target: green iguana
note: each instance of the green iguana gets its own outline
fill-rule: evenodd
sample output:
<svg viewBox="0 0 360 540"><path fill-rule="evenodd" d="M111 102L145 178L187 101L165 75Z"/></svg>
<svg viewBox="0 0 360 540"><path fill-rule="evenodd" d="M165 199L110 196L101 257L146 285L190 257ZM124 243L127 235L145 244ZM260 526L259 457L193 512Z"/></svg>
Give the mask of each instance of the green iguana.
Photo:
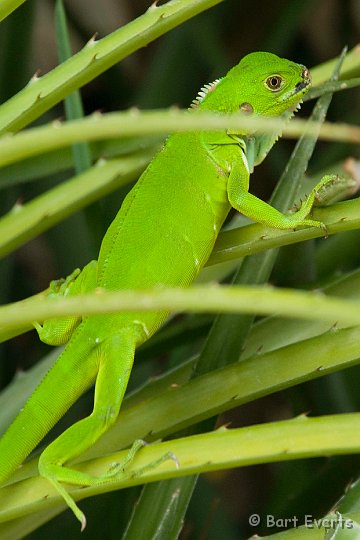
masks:
<svg viewBox="0 0 360 540"><path fill-rule="evenodd" d="M98 261L92 261L81 271L76 271L63 282L52 282L50 294L77 295L99 287L108 291L128 289L146 289L157 286L189 286L208 259L223 223L231 207L258 222L280 229L294 229L298 227L325 227L308 217L317 192L328 180L324 178L295 213L285 215L248 192L250 171L263 160L280 133L268 135L232 130L218 132L209 131L172 134L127 196L102 241ZM167 317L166 312L133 312L46 321L42 326L34 323L41 340L56 345L68 342L66 347L0 441L0 483L4 483L59 419L89 386L95 382L95 400L92 414L71 426L45 449L39 458L39 473L53 484L85 528L85 517L62 483L86 486L113 481L116 476L122 474L122 463L98 479L70 468L66 464L91 446L116 421L130 375L136 348L156 332ZM309 71L303 66L269 53L259 52L247 55L223 77L202 88L192 105L191 115L204 110L225 113L242 112L245 116L290 117L311 85ZM247 149L251 140L251 155Z"/></svg>

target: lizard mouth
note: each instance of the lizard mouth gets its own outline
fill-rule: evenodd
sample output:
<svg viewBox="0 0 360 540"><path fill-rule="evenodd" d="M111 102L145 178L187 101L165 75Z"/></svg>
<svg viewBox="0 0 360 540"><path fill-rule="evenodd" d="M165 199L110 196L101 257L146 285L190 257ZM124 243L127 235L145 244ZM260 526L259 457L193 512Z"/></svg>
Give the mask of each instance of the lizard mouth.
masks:
<svg viewBox="0 0 360 540"><path fill-rule="evenodd" d="M309 82L305 81L301 81L303 82L298 83L295 88L295 94L299 92L308 86Z"/></svg>

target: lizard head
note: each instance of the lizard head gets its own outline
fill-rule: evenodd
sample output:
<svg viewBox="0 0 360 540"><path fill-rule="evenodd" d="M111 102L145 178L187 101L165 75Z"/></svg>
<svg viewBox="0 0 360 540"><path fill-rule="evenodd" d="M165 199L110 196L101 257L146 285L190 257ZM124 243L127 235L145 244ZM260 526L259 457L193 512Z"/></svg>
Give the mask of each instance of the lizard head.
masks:
<svg viewBox="0 0 360 540"><path fill-rule="evenodd" d="M256 52L247 55L233 68L225 76L202 88L192 106L204 109L228 113L240 111L247 115L274 116L279 116L288 111L294 110L301 101L304 94L309 90L311 83L310 73L306 67L288 60L280 58L272 53Z"/></svg>

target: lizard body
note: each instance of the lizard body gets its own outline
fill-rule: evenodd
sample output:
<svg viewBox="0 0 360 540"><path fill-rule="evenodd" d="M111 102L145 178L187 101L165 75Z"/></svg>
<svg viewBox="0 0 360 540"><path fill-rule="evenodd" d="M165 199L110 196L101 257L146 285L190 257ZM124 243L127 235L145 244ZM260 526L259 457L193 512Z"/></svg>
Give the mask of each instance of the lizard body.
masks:
<svg viewBox="0 0 360 540"><path fill-rule="evenodd" d="M172 134L130 192L104 237L97 262L92 260L81 273L77 271L63 282L53 282L50 294L75 295L101 288L111 291L126 289L144 289L160 286L189 286L207 260L231 206L257 221L276 228L293 229L299 226L324 226L308 218L316 192L316 187L297 213L284 215L248 192L250 173L255 165L262 161L276 140L278 132L270 136L230 131ZM51 370L45 377L0 441L0 483L4 483L57 421L88 387L95 382L94 410L90 416L79 421L64 432L42 452L39 462L39 472L52 483L85 527L85 517L62 483L89 485L113 480L113 473L96 479L63 465L90 447L116 420L130 374L136 348L158 330L168 314L163 312L134 312L45 321L42 326L35 324L41 340L53 344L68 343ZM307 68L269 53L253 53L247 56L224 77L203 88L194 102L192 114L205 110L229 113L240 111L247 115L289 116L311 84Z"/></svg>

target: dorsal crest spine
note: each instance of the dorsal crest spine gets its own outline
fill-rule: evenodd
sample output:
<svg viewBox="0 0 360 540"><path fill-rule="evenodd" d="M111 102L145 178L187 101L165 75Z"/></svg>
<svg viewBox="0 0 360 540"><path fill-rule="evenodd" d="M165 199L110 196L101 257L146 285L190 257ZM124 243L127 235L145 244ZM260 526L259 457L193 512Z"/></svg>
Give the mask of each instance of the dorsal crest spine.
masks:
<svg viewBox="0 0 360 540"><path fill-rule="evenodd" d="M199 91L196 97L192 102L190 106L190 109L196 109L204 99L208 93L210 93L217 85L221 80L221 78L217 78L219 79L216 79L212 82L204 85Z"/></svg>

